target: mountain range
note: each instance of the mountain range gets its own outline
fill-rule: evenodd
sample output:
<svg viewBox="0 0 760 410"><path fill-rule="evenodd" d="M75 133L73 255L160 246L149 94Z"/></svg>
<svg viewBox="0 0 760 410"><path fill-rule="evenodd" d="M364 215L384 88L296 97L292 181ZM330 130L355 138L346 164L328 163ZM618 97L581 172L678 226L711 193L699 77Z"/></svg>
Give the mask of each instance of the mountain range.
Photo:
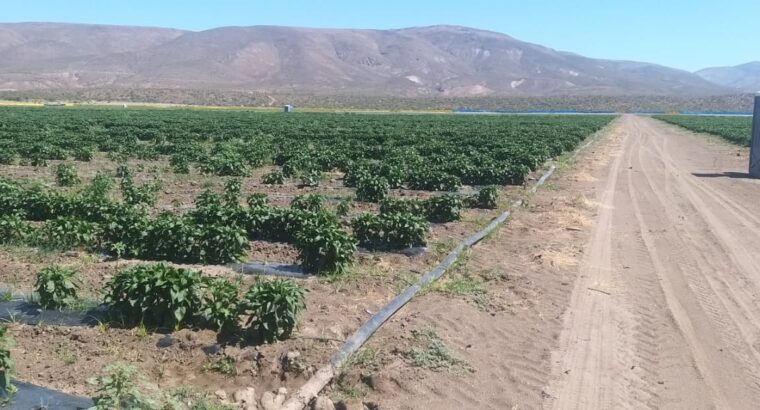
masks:
<svg viewBox="0 0 760 410"><path fill-rule="evenodd" d="M755 66L705 70L695 73L643 62L594 59L522 41L500 33L456 26L434 26L392 30L324 29L273 26L223 27L198 32L159 28L50 23L1 23L0 28L0 90L123 88L215 89L236 91L380 95L411 97L547 96L558 95L643 95L688 96L719 95L759 89L760 67Z"/></svg>
<svg viewBox="0 0 760 410"><path fill-rule="evenodd" d="M696 74L709 81L722 86L753 93L760 93L760 61L756 61L731 67L723 67L709 68L698 71Z"/></svg>

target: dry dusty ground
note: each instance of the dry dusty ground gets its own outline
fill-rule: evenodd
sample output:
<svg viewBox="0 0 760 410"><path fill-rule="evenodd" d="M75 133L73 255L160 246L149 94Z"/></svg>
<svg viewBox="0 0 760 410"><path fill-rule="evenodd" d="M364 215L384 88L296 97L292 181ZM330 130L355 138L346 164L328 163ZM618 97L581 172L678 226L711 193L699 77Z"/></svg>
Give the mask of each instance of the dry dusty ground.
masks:
<svg viewBox="0 0 760 410"><path fill-rule="evenodd" d="M590 146L571 169L561 173L548 188L539 192L496 236L473 249L469 262L446 280L455 281L474 276L484 279L486 295L447 297L433 291L413 301L371 340L361 370L347 369L356 386L370 385L363 400L379 403L383 409L465 409L552 408L566 409L673 408L757 408L760 386L760 181L745 178L748 150L648 118L625 116L615 122L605 139ZM411 330L432 329L459 362L437 371L421 368L410 353L421 343ZM351 389L336 385L334 395L352 393Z"/></svg>
<svg viewBox="0 0 760 410"><path fill-rule="evenodd" d="M621 120L619 149L605 175L599 190L600 211L565 321L559 348L553 356L553 378L545 406L559 408L715 408L756 409L760 398L760 308L758 296L760 280L760 181L746 179L747 151L646 118L628 117ZM608 293L588 290L593 287Z"/></svg>

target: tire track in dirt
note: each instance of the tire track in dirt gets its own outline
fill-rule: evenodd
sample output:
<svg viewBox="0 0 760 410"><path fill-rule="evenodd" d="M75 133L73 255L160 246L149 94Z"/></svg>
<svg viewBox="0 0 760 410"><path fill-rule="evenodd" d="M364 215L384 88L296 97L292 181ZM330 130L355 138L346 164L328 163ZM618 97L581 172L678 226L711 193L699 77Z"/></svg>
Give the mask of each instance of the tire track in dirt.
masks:
<svg viewBox="0 0 760 410"><path fill-rule="evenodd" d="M553 404L560 408L568 408L574 405L580 408L590 408L592 404L601 407L609 407L615 402L620 402L618 395L627 390L627 383L617 378L609 377L629 353L624 349L627 344L624 335L628 329L607 295L617 292L611 264L612 244L610 234L612 228L614 204L618 180L616 176L622 168L623 158L622 153L629 149L631 137L626 133L622 133L619 150L609 169L599 196L600 209L584 261L569 305L576 308L566 312L564 326L568 331L562 333L559 350L564 354L554 360L559 363L557 374L562 374L563 383L549 388L550 392L556 399ZM593 318L610 325L597 327Z"/></svg>
<svg viewBox="0 0 760 410"><path fill-rule="evenodd" d="M645 118L626 116L618 123L624 135L623 151L615 163L623 157L625 166L610 166L601 200L602 208L565 322L561 347L555 354L554 379L549 389L559 397L544 404L549 408L755 408L760 392L760 311L758 295L760 291L760 220L752 210L760 208L760 192L754 182L743 184L716 179L702 180L694 174L698 164L711 162L727 167L739 166L736 156L725 155L729 149L712 144L707 140ZM607 314L589 315L601 295L591 295L586 288L594 280L609 280ZM615 348L611 358L606 346L612 338ZM570 318L583 314L581 326ZM608 193L611 186L618 188L614 196ZM611 272L600 271L599 266L612 268ZM591 352L580 356L578 350Z"/></svg>

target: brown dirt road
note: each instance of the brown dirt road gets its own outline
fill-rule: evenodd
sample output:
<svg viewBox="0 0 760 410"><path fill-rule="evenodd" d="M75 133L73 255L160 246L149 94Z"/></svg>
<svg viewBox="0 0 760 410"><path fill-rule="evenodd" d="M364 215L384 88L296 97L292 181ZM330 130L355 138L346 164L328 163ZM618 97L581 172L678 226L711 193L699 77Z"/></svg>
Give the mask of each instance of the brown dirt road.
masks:
<svg viewBox="0 0 760 410"><path fill-rule="evenodd" d="M470 365L471 372L424 371L392 357L373 377L376 388L368 398L388 409L608 409L631 408L692 409L757 409L760 404L760 180L744 179L748 150L645 117L625 116L617 119L602 138L583 152L572 168L563 171L535 196L496 236L474 248L467 266L470 275L495 276L488 284L491 307L485 309L467 298L446 297L433 293L416 298L374 336L369 346L379 352L408 344L410 329L433 326L451 351Z"/></svg>
<svg viewBox="0 0 760 410"><path fill-rule="evenodd" d="M746 151L648 118L627 116L619 120L620 146L600 182L599 211L564 321L559 348L552 354L553 375L543 407L562 409L657 408L701 409L706 408L757 409L760 401L760 181L742 178L746 165Z"/></svg>

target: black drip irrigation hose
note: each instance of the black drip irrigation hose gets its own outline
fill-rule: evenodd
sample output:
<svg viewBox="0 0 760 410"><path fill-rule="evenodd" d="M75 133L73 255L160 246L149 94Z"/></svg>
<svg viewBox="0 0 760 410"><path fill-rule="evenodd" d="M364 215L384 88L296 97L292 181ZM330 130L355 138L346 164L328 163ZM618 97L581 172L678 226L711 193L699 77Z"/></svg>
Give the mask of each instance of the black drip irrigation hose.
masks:
<svg viewBox="0 0 760 410"><path fill-rule="evenodd" d="M361 347L377 329L427 285L439 279L458 259L463 251L475 245L506 221L511 215L512 211L506 211L494 219L484 228L468 237L453 250L448 255L442 262L412 285L407 288L379 311L363 325L347 340L343 346L331 359L331 365L336 368L342 367L348 357ZM548 171L542 176L531 190L533 192L547 180L556 169L555 165L551 165ZM515 209L523 204L523 200L517 200L512 205Z"/></svg>
<svg viewBox="0 0 760 410"><path fill-rule="evenodd" d="M440 278L458 259L463 252L479 242L507 220L511 215L512 211L506 211L494 219L483 229L473 234L467 238L448 254L446 258L433 269L422 277L415 283L407 288L382 308L349 337L340 350L331 357L330 364L322 368L297 391L296 395L283 404L282 410L301 410L312 400L337 373L346 360L362 346L379 328L383 324L427 285ZM535 193L538 187L544 184L549 177L554 173L556 166L552 163L548 170L536 183L530 192ZM522 206L524 200L517 200L511 205L515 208ZM575 151L576 155L587 144Z"/></svg>

